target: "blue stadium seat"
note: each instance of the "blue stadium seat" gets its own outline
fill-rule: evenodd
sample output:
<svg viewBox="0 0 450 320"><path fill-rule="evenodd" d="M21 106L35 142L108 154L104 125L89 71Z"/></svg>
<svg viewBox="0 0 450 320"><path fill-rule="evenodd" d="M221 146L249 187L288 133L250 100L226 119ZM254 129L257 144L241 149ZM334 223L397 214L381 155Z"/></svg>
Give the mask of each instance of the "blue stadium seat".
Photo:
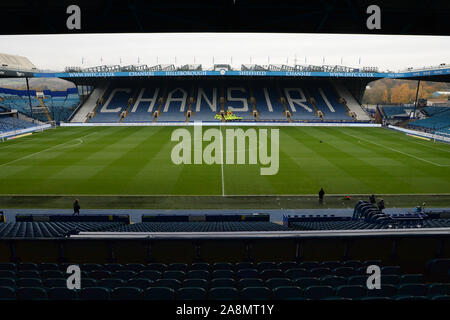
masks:
<svg viewBox="0 0 450 320"><path fill-rule="evenodd" d="M236 288L232 287L212 287L210 291L209 292L208 298L211 300L237 300L239 296L239 292Z"/></svg>
<svg viewBox="0 0 450 320"><path fill-rule="evenodd" d="M267 280L271 278L285 278L285 274L282 270L278 269L265 269L260 273L260 277L264 280Z"/></svg>
<svg viewBox="0 0 450 320"><path fill-rule="evenodd" d="M384 275L400 275L401 273L400 267L398 266L385 266L381 268L381 274Z"/></svg>
<svg viewBox="0 0 450 320"><path fill-rule="evenodd" d="M47 295L49 300L74 300L78 299L78 292L75 290L71 290L67 288L61 287L53 287L48 289L47 290Z"/></svg>
<svg viewBox="0 0 450 320"><path fill-rule="evenodd" d="M303 268L308 270L312 269L320 267L319 266L319 262L315 261L305 261L300 263L299 268Z"/></svg>
<svg viewBox="0 0 450 320"><path fill-rule="evenodd" d="M21 287L16 290L16 295L18 300L47 300L48 298L46 291L43 288L39 287Z"/></svg>
<svg viewBox="0 0 450 320"><path fill-rule="evenodd" d="M38 271L20 271L16 273L17 278L40 278L40 275Z"/></svg>
<svg viewBox="0 0 450 320"><path fill-rule="evenodd" d="M262 279L256 278L246 278L238 281L238 288L241 289L245 288L246 287L263 287L264 285L264 283Z"/></svg>
<svg viewBox="0 0 450 320"><path fill-rule="evenodd" d="M153 270L161 272L164 272L168 268L166 264L158 263L151 263L146 266L146 270Z"/></svg>
<svg viewBox="0 0 450 320"><path fill-rule="evenodd" d="M437 295L432 297L431 296L431 300L450 300L450 295Z"/></svg>
<svg viewBox="0 0 450 320"><path fill-rule="evenodd" d="M355 268L349 267L341 267L334 269L334 271L335 275L344 277L348 277L352 276L359 275L359 273Z"/></svg>
<svg viewBox="0 0 450 320"><path fill-rule="evenodd" d="M319 299L324 299L329 297L333 297L335 294L335 292L333 288L329 286L311 286L304 289L304 297L310 299L318 300Z"/></svg>
<svg viewBox="0 0 450 320"><path fill-rule="evenodd" d="M184 280L186 276L185 272L181 271L172 270L170 271L165 271L163 274L163 278L166 279L176 279L180 281L182 281Z"/></svg>
<svg viewBox="0 0 450 320"><path fill-rule="evenodd" d="M333 274L332 270L328 269L329 268L325 268L319 267L321 268L315 268L310 270L310 273L311 277L319 278L330 275L334 275Z"/></svg>
<svg viewBox="0 0 450 320"><path fill-rule="evenodd" d="M245 300L270 300L271 298L272 291L266 287L244 287L240 292L240 299Z"/></svg>
<svg viewBox="0 0 450 320"><path fill-rule="evenodd" d="M259 276L259 274L257 270L255 269L239 269L237 273L237 277L238 279L249 278L258 278Z"/></svg>
<svg viewBox="0 0 450 320"><path fill-rule="evenodd" d="M392 285L398 285L400 280L398 275L383 275L382 273L381 278L381 284L383 285L387 284Z"/></svg>
<svg viewBox="0 0 450 320"><path fill-rule="evenodd" d="M10 287L0 286L0 300L16 300L16 293L14 289L15 288Z"/></svg>
<svg viewBox="0 0 450 320"><path fill-rule="evenodd" d="M348 278L348 285L357 285L366 286L367 282L368 276L363 275L359 275L357 276L352 276Z"/></svg>
<svg viewBox="0 0 450 320"><path fill-rule="evenodd" d="M0 278L0 287L9 287L14 288L16 287L16 283L14 278Z"/></svg>
<svg viewBox="0 0 450 320"><path fill-rule="evenodd" d="M183 271L185 273L188 269L188 268L187 264L181 263L172 263L167 266L167 270L170 271Z"/></svg>
<svg viewBox="0 0 450 320"><path fill-rule="evenodd" d="M275 262L261 262L256 265L256 266L259 271L263 271L267 269L277 269L277 266Z"/></svg>
<svg viewBox="0 0 450 320"><path fill-rule="evenodd" d="M367 292L367 296L374 297L393 297L397 294L397 290L396 286L388 284L384 285L382 284L380 289L368 289Z"/></svg>
<svg viewBox="0 0 450 320"><path fill-rule="evenodd" d="M299 299L303 297L303 291L301 288L294 286L278 286L280 287L273 288L273 294L272 299L275 300L290 300Z"/></svg>
<svg viewBox="0 0 450 320"><path fill-rule="evenodd" d="M99 279L101 280L97 281L97 285L100 287L111 289L123 286L125 282L121 279L107 278L103 279Z"/></svg>
<svg viewBox="0 0 450 320"><path fill-rule="evenodd" d="M407 274L405 275L401 275L399 278L399 283L402 284L417 284L424 283L424 276L421 274Z"/></svg>
<svg viewBox="0 0 450 320"><path fill-rule="evenodd" d="M109 289L101 287L89 287L87 288L81 288L80 292L79 293L79 298L82 300L109 300L110 296L110 292Z"/></svg>
<svg viewBox="0 0 450 320"><path fill-rule="evenodd" d="M80 265L80 269L83 271L85 271L89 272L102 270L103 268L100 264L86 263Z"/></svg>
<svg viewBox="0 0 450 320"><path fill-rule="evenodd" d="M282 269L280 270L286 271L290 269L294 269L298 267L298 264L296 262L292 261L283 261L285 262L281 262L277 265L277 269Z"/></svg>
<svg viewBox="0 0 450 320"><path fill-rule="evenodd" d="M59 278L64 278L66 275L62 272L58 270L48 270L40 272L40 275L42 279Z"/></svg>
<svg viewBox="0 0 450 320"><path fill-rule="evenodd" d="M277 287L281 287L283 286L288 287L293 285L291 280L286 278L271 278L267 280L266 279L265 285L272 290Z"/></svg>
<svg viewBox="0 0 450 320"><path fill-rule="evenodd" d="M427 298L423 296L400 296L393 298L398 301L419 301L426 300Z"/></svg>
<svg viewBox="0 0 450 320"><path fill-rule="evenodd" d="M16 276L16 272L11 270L0 270L0 278L15 278Z"/></svg>
<svg viewBox="0 0 450 320"><path fill-rule="evenodd" d="M371 296L372 297L365 296L367 297L362 297L361 300L370 301L390 301L393 300L389 297L383 297L379 296L381 297Z"/></svg>
<svg viewBox="0 0 450 320"><path fill-rule="evenodd" d="M211 269L211 265L207 263L193 263L190 268L190 270L199 270L210 271Z"/></svg>
<svg viewBox="0 0 450 320"><path fill-rule="evenodd" d="M121 288L116 288L111 291L111 300L141 300L143 297L143 290L139 288L131 287L119 287Z"/></svg>
<svg viewBox="0 0 450 320"><path fill-rule="evenodd" d="M20 271L38 271L38 265L34 263L19 263L17 266L17 270Z"/></svg>
<svg viewBox="0 0 450 320"><path fill-rule="evenodd" d="M325 261L320 263L319 267L322 268L334 269L342 266L340 262L338 261Z"/></svg>
<svg viewBox="0 0 450 320"><path fill-rule="evenodd" d="M181 282L179 280L175 279L158 279L154 284L155 287L163 287L170 288L174 290L178 290L181 286Z"/></svg>
<svg viewBox="0 0 450 320"><path fill-rule="evenodd" d="M235 285L235 280L232 278L214 278L211 282L211 287L234 287Z"/></svg>
<svg viewBox="0 0 450 320"><path fill-rule="evenodd" d="M402 296L426 296L426 286L423 284L403 284L398 286L397 291L397 295Z"/></svg>
<svg viewBox="0 0 450 320"><path fill-rule="evenodd" d="M131 263L129 264L124 265L122 269L124 270L128 270L138 272L145 269L145 266L143 264Z"/></svg>
<svg viewBox="0 0 450 320"><path fill-rule="evenodd" d="M146 289L144 292L144 299L147 300L174 300L175 298L175 293L174 289L166 287L153 287Z"/></svg>
<svg viewBox="0 0 450 320"><path fill-rule="evenodd" d="M17 287L42 287L43 284L42 283L41 279L37 278L18 278L20 279L16 279L16 283Z"/></svg>
<svg viewBox="0 0 450 320"><path fill-rule="evenodd" d="M235 273L231 270L214 270L212 274L212 278L233 278L235 277ZM239 273L238 271L239 274L244 276L245 275L248 273L244 272ZM257 272L253 272L253 274L257 274Z"/></svg>
<svg viewBox="0 0 450 320"><path fill-rule="evenodd" d="M135 278L127 281L125 285L128 287L133 287L138 288L144 290L152 286L153 282L152 280L140 278Z"/></svg>
<svg viewBox="0 0 450 320"><path fill-rule="evenodd" d="M179 300L205 300L207 296L207 293L205 289L197 287L185 287L178 290L177 289L176 295L176 299Z"/></svg>
<svg viewBox="0 0 450 320"><path fill-rule="evenodd" d="M186 275L186 279L203 279L208 280L210 279L210 275L209 271L201 270L191 270L193 271L189 271Z"/></svg>
<svg viewBox="0 0 450 320"><path fill-rule="evenodd" d="M214 263L212 267L213 270L233 270L234 272L234 266L230 263Z"/></svg>
<svg viewBox="0 0 450 320"><path fill-rule="evenodd" d="M146 270L139 272L136 276L136 278L140 278L147 279L154 281L155 281L158 279L162 278L162 274L160 271L154 270Z"/></svg>
<svg viewBox="0 0 450 320"><path fill-rule="evenodd" d="M114 272L124 270L124 266L122 264L112 263L110 264L104 264L103 266L103 270L111 272ZM142 269L142 270L145 269L145 265Z"/></svg>
<svg viewBox="0 0 450 320"><path fill-rule="evenodd" d="M16 271L17 268L15 264L13 263L0 263L0 271Z"/></svg>
<svg viewBox="0 0 450 320"><path fill-rule="evenodd" d="M320 286L322 285L321 280L317 278L307 277L302 277L304 278L299 278L294 280L294 285L299 287L303 289L308 287L315 286Z"/></svg>
<svg viewBox="0 0 450 320"><path fill-rule="evenodd" d="M43 282L43 286L47 288L67 288L67 279L63 278L48 278L50 279L45 279Z"/></svg>
<svg viewBox="0 0 450 320"><path fill-rule="evenodd" d="M42 263L38 265L38 270L42 272L43 271L62 271L59 269L59 265L54 263Z"/></svg>
<svg viewBox="0 0 450 320"><path fill-rule="evenodd" d="M203 279L187 279L183 281L182 286L185 287L198 287L207 290L209 289L209 284L207 280Z"/></svg>
<svg viewBox="0 0 450 320"><path fill-rule="evenodd" d="M110 278L112 274L111 272L104 270L94 270L96 271L92 271L88 272L88 277L91 278L98 280L108 278Z"/></svg>
<svg viewBox="0 0 450 320"><path fill-rule="evenodd" d="M427 287L427 295L429 296L446 295L450 295L450 283L432 283L434 284L429 284ZM0 286L2 285L0 282Z"/></svg>
<svg viewBox="0 0 450 320"><path fill-rule="evenodd" d="M235 266L236 270L247 269L255 269L255 265L253 263L249 262L239 262L238 264L237 262Z"/></svg>
<svg viewBox="0 0 450 320"><path fill-rule="evenodd" d="M336 295L342 297L346 298L355 299L360 298L366 296L366 288L360 285L347 285L343 286L337 287L336 291Z"/></svg>
<svg viewBox="0 0 450 320"><path fill-rule="evenodd" d="M86 278L82 277L81 280L81 288L96 287L97 287L97 280L95 279L90 278Z"/></svg>
<svg viewBox="0 0 450 320"><path fill-rule="evenodd" d="M343 277L335 276L325 276L320 279L321 283L321 285L335 287L347 284L347 279Z"/></svg>
<svg viewBox="0 0 450 320"><path fill-rule="evenodd" d="M361 261L357 260L347 260L342 262L342 267L350 267L356 269L363 267L363 263Z"/></svg>
<svg viewBox="0 0 450 320"><path fill-rule="evenodd" d="M114 278L121 279L125 281L136 277L137 275L138 274L134 271L128 270L124 270L120 271L117 271L111 274L111 277Z"/></svg>
<svg viewBox="0 0 450 320"><path fill-rule="evenodd" d="M306 269L302 268L298 268L294 269L290 269L285 272L285 275L292 280L295 280L299 278L308 277L310 276L310 272Z"/></svg>

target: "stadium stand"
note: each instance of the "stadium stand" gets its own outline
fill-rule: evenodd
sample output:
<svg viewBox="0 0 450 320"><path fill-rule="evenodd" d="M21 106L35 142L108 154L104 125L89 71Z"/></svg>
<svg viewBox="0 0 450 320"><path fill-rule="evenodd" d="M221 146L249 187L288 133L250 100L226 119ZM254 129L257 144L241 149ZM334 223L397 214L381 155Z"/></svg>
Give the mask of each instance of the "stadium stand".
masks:
<svg viewBox="0 0 450 320"><path fill-rule="evenodd" d="M23 114L43 122L54 121L58 122L63 121L67 121L71 113L73 112L80 102L79 96L76 88L70 88L65 91L57 91L45 90L41 91L42 97L37 97L37 90L29 90L32 108L30 110L30 103L27 90L19 90L4 88L0 88L0 106L2 106L8 110L16 110Z"/></svg>
<svg viewBox="0 0 450 320"><path fill-rule="evenodd" d="M85 115L88 108L93 115L87 120L92 123L111 122L149 122L158 121L167 122L204 121L217 122L216 115L230 111L241 121L334 121L353 121L355 120L336 89L332 84L324 81L309 82L277 81L255 81L251 83L240 81L213 82L197 81L179 81L168 83L147 81L146 86L132 86L129 82L110 86L105 92L103 100L93 108L93 102L89 102L90 107L83 108ZM85 117L75 115L73 122L83 122ZM361 120L370 120L362 109L358 114L363 115ZM186 116L190 111L190 117Z"/></svg>
<svg viewBox="0 0 450 320"><path fill-rule="evenodd" d="M1 115L0 113L0 133L2 133L23 129L30 128L36 126L36 125L28 121L16 118L9 115Z"/></svg>
<svg viewBox="0 0 450 320"><path fill-rule="evenodd" d="M258 263L246 263L243 269L239 263L193 264L174 263L170 264L153 263L147 264L79 264L83 274L81 290L68 290L64 275L68 264L32 263L0 263L0 300L155 300L234 300L238 299L253 300L336 300L346 299L353 300L367 299L396 300L417 297L435 300L450 299L450 283L435 281L426 274L404 274L398 266L382 266L384 273L381 290L369 290L365 284L367 277L364 269L374 261L343 261L308 261L300 262L286 261L278 263L269 261ZM435 259L427 262L427 271L439 268L448 270L449 266L448 259ZM395 274L388 275L389 270L396 270ZM226 273L226 278L217 277ZM328 268L331 264L337 267Z"/></svg>
<svg viewBox="0 0 450 320"><path fill-rule="evenodd" d="M430 132L445 130L450 127L450 109L436 113L431 117L410 122L408 125L411 128L419 129L424 130Z"/></svg>
<svg viewBox="0 0 450 320"><path fill-rule="evenodd" d="M402 119L409 118L410 113L413 111L414 107L398 106L392 106L384 105L380 107L383 109L385 117L388 119L394 119L394 118L398 119Z"/></svg>
<svg viewBox="0 0 450 320"><path fill-rule="evenodd" d="M432 116L439 113L444 111L448 111L450 107L438 106L429 106L427 107L423 107L422 110L424 114L428 116Z"/></svg>
<svg viewBox="0 0 450 320"><path fill-rule="evenodd" d="M178 255L167 255L172 249L163 243L148 239L153 244L145 250L154 254L152 261L129 259L130 247L126 245L127 240L118 241L114 237L109 245L92 239L76 240L71 235L82 233L96 235L101 235L103 231L111 230L115 233L138 234L145 232L166 232L174 234L180 231L192 232L249 231L259 235L261 230L276 231L287 231L298 228L301 219L313 224L317 220L341 223L363 222L370 210L370 204L362 201L355 206L355 218L344 218L332 216L298 216L288 217L289 227L268 222L269 215L143 215L141 223L129 224L129 216L99 215L16 215L16 222L5 223L2 215L0 226L0 238L15 240L11 257L3 255L0 261L0 300L233 300L397 300L420 299L441 300L450 299L450 259L436 258L422 260L423 254L418 245L414 264L383 255L378 255L373 251L369 254L376 259L367 259L367 249L363 254L366 258L362 260L349 257L332 260L322 259L311 259L298 254L295 260L284 260L282 255L275 259L253 258L250 253L246 260L228 260L222 251L216 261L201 260L188 262L179 258L190 249L185 242L168 238L178 249ZM369 290L366 285L367 277L366 268L374 264L380 266L382 274L380 290ZM77 264L81 270L81 289L68 290L66 280L66 270L70 264ZM23 250L25 243L29 245L34 237L38 238L39 258L30 259L31 250ZM42 242L55 237L65 237L66 241L60 245L58 251ZM263 240L263 251L273 257L273 238L269 242ZM211 254L209 247L215 241L207 238L202 249L196 248L197 254L204 252ZM236 255L238 237L225 243L232 248L231 254ZM433 212L428 219L444 220L439 213ZM350 229L330 223L327 229ZM132 252L140 253L139 246L136 241ZM98 252L86 254L86 245ZM216 243L225 249L223 241ZM128 252L124 257L121 247ZM429 245L425 245L426 252L430 251ZM106 256L98 253L110 251ZM194 241L195 246L199 246L200 242Z"/></svg>

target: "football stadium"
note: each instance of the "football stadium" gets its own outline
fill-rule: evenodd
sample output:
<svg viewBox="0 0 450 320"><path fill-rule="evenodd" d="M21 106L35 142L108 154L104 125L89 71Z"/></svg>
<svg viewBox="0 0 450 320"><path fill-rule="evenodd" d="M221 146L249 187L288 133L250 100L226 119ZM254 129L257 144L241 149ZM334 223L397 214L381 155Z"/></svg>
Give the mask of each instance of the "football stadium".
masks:
<svg viewBox="0 0 450 320"><path fill-rule="evenodd" d="M0 53L0 78L22 80L26 88L0 88L0 300L391 300L450 300L450 102L431 105L419 96L420 82L450 83L449 64L391 72L372 67L353 68L340 65L243 64L238 68L229 64L101 65L87 68L69 67L57 72L40 70L27 57ZM411 80L418 83L414 104L362 105L368 84L385 79ZM63 79L73 86L62 91L32 87L30 83L38 79ZM373 271L380 274L371 285Z"/></svg>

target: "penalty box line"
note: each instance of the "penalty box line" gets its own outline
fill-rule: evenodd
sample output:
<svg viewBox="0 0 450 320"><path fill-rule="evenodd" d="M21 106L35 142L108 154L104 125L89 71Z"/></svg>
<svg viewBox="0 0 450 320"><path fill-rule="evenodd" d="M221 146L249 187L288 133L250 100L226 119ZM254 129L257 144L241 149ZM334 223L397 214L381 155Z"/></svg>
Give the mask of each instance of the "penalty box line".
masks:
<svg viewBox="0 0 450 320"><path fill-rule="evenodd" d="M406 153L390 147L382 145L372 141L366 139L361 137L355 136L351 134L341 131L343 133L356 139L364 140L365 141L370 143L390 150L413 158L417 160L423 161L436 166L442 167L446 167L450 166L450 165L441 164L437 163Z"/></svg>
<svg viewBox="0 0 450 320"><path fill-rule="evenodd" d="M50 147L40 151L36 152L14 160L1 164L0 163L0 167L2 167L18 161L24 160L49 150L53 149L66 144L73 141L79 140L83 141L82 139L89 136L97 133L98 132L94 132L87 135L73 139L70 140L60 144Z"/></svg>

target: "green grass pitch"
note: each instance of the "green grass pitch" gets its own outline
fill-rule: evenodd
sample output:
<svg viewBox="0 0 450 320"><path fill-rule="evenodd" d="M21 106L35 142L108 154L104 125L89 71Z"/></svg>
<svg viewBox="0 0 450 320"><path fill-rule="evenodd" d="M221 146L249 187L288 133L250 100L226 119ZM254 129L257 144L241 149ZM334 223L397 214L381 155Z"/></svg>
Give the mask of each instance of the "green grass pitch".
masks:
<svg viewBox="0 0 450 320"><path fill-rule="evenodd" d="M391 130L379 128L319 127L280 127L280 158L278 174L271 176L260 176L260 165L190 165L175 165L170 161L171 148L177 143L169 141L174 127L65 127L34 134L30 136L0 143L0 195L214 195L287 195L316 194L321 186L329 194L441 194L450 193L450 145L417 139ZM192 131L193 127L185 127Z"/></svg>

